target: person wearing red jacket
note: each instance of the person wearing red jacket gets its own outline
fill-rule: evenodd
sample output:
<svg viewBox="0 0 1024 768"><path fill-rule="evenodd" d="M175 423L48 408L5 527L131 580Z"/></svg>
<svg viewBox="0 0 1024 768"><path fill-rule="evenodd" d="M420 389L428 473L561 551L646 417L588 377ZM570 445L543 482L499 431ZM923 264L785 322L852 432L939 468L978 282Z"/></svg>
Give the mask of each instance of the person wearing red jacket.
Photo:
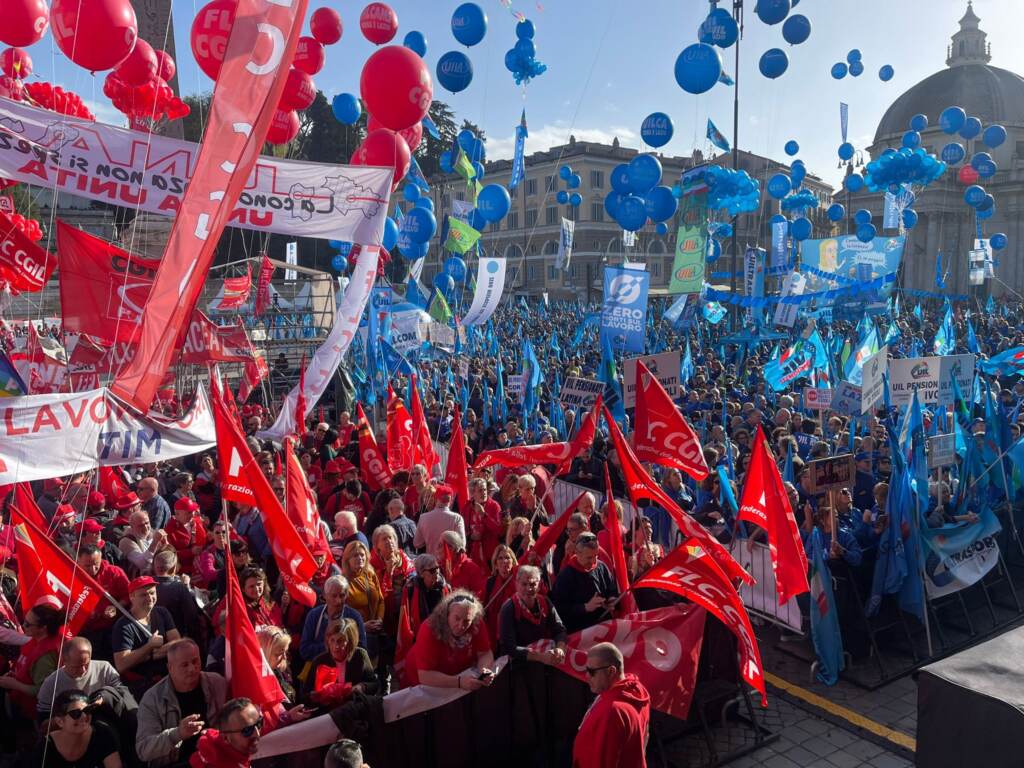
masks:
<svg viewBox="0 0 1024 768"><path fill-rule="evenodd" d="M507 523L500 505L488 496L488 482L482 478L475 478L469 481L470 504L464 505L463 513L465 527L469 540L469 554L477 564L486 570L490 569L494 552L500 543Z"/></svg>
<svg viewBox="0 0 1024 768"><path fill-rule="evenodd" d="M168 522L165 528L169 544L175 548L181 572L190 576L194 573L194 558L201 553L207 544L207 532L199 515L200 507L198 503L189 497L182 497L175 502L172 518Z"/></svg>
<svg viewBox="0 0 1024 768"><path fill-rule="evenodd" d="M645 750L647 741L650 712L650 695L635 675L625 674L623 656L617 647L610 643L599 643L588 650L586 670L591 691L598 695L582 720L573 748L573 768L646 768Z"/></svg>
<svg viewBox="0 0 1024 768"><path fill-rule="evenodd" d="M478 599L482 597L486 588L487 576L486 572L467 555L464 537L458 531L448 530L443 533L438 548L438 559L444 571L447 580L453 589L464 589L474 594Z"/></svg>
<svg viewBox="0 0 1024 768"><path fill-rule="evenodd" d="M261 733L264 726L264 718L258 707L248 698L236 698L226 702L215 718L216 727L203 730L197 743L196 750L189 759L190 768L248 768L254 754L258 750Z"/></svg>

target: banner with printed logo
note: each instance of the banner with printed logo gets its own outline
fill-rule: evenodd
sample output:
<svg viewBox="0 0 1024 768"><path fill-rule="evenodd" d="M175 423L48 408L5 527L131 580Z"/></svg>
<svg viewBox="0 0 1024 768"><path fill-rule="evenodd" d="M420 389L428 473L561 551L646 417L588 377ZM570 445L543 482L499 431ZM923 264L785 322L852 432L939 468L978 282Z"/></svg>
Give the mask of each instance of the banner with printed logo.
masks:
<svg viewBox="0 0 1024 768"><path fill-rule="evenodd" d="M677 231L675 251L669 287L669 294L686 294L699 293L702 289L705 277L705 261L708 241L706 221L706 193L700 193L683 198L681 223Z"/></svg>
<svg viewBox="0 0 1024 768"><path fill-rule="evenodd" d="M472 302L469 309L461 322L463 327L482 325L486 323L496 310L500 302L504 286L506 274L506 260L502 258L481 256L479 260L476 288Z"/></svg>
<svg viewBox="0 0 1024 768"><path fill-rule="evenodd" d="M568 269L571 258L574 241L574 232L575 222L563 217L561 221L559 247L555 265L556 270L563 271Z"/></svg>
<svg viewBox="0 0 1024 768"><path fill-rule="evenodd" d="M744 262L744 295L754 300L764 297L765 277L765 250L749 246L745 251ZM755 313L754 305L757 301L752 301L745 311L746 324L754 323Z"/></svg>
<svg viewBox="0 0 1024 768"><path fill-rule="evenodd" d="M888 362L888 370L891 404L898 407L908 407L916 390L922 407L947 406L954 404L952 381L954 375L961 392L972 392L976 356L970 354L893 359Z"/></svg>
<svg viewBox="0 0 1024 768"><path fill-rule="evenodd" d="M647 304L650 276L648 272L607 266L604 271L604 294L600 330L602 344L608 343L615 352L627 352L644 353L646 338L646 322Z"/></svg>
<svg viewBox="0 0 1024 768"><path fill-rule="evenodd" d="M981 511L978 523L961 523L934 528L922 525L921 536L924 553L925 586L929 597L936 598L956 592L974 584L990 571L997 563L1000 550L996 539L1001 530L1001 525L991 509L986 508Z"/></svg>

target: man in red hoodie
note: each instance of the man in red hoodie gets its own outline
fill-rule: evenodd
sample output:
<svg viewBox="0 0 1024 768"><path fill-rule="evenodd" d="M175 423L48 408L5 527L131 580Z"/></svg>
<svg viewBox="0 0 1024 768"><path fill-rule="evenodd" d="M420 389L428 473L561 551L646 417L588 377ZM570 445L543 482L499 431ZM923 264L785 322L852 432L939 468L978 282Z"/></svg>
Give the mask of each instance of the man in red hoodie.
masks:
<svg viewBox="0 0 1024 768"><path fill-rule="evenodd" d="M610 643L599 643L591 648L587 655L587 671L590 689L597 696L582 720L573 748L573 768L646 768L645 751L650 713L650 696L634 674L625 674L622 654L616 646Z"/></svg>

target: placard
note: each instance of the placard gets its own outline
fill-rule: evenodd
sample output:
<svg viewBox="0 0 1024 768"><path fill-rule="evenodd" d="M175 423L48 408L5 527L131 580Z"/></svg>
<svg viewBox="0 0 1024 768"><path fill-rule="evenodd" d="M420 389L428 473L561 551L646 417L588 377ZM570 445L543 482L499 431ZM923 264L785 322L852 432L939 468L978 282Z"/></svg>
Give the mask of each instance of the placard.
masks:
<svg viewBox="0 0 1024 768"><path fill-rule="evenodd" d="M950 433L931 436L927 438L927 457L929 470L956 464L957 460L955 441L955 433Z"/></svg>
<svg viewBox="0 0 1024 768"><path fill-rule="evenodd" d="M831 410L845 415L854 416L861 416L862 388L845 381L839 381L833 393L831 403Z"/></svg>
<svg viewBox="0 0 1024 768"><path fill-rule="evenodd" d="M522 374L512 374L507 376L506 390L509 394L514 396L517 400L522 401L525 389Z"/></svg>
<svg viewBox="0 0 1024 768"><path fill-rule="evenodd" d="M804 391L804 408L808 410L824 411L830 409L832 400L833 390L829 388L819 388L807 387Z"/></svg>
<svg viewBox="0 0 1024 768"><path fill-rule="evenodd" d="M890 396L893 406L908 407L916 390L921 407L954 405L952 379L954 375L961 392L972 392L976 357L972 354L894 359L888 363Z"/></svg>
<svg viewBox="0 0 1024 768"><path fill-rule="evenodd" d="M623 401L626 408L631 408L635 406L636 394L636 361L641 360L648 369L660 382L670 396L674 399L680 394L680 374L681 354L678 350L651 355L626 359L623 363L624 385Z"/></svg>
<svg viewBox="0 0 1024 768"><path fill-rule="evenodd" d="M826 493L832 490L844 487L852 488L854 484L855 468L853 454L844 454L837 456L825 458L809 462L807 466L810 474L811 484L810 492L814 494Z"/></svg>
<svg viewBox="0 0 1024 768"><path fill-rule="evenodd" d="M886 365L888 358L888 346L884 345L876 353L865 360L862 371L861 408L861 413L865 414L871 412L882 404L884 397L884 375L886 371Z"/></svg>
<svg viewBox="0 0 1024 768"><path fill-rule="evenodd" d="M601 381L569 376L564 382L560 394L560 400L563 406L583 410L590 409L598 397L604 390L605 384Z"/></svg>

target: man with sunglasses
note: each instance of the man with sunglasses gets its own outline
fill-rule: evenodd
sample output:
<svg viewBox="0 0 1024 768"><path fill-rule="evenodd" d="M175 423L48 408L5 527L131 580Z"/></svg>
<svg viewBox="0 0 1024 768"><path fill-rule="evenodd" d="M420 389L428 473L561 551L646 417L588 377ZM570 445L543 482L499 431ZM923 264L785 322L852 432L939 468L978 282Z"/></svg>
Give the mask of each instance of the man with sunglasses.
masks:
<svg viewBox="0 0 1024 768"><path fill-rule="evenodd" d="M189 763L194 768L247 768L258 748L264 720L260 710L247 698L239 698L228 700L214 718L216 729L206 730L199 739L196 751L191 757Z"/></svg>
<svg viewBox="0 0 1024 768"><path fill-rule="evenodd" d="M573 768L646 768L645 754L650 714L650 695L634 674L625 674L623 656L615 645L606 642L596 644L588 651L586 671L590 690L598 696L583 717L573 748Z"/></svg>

